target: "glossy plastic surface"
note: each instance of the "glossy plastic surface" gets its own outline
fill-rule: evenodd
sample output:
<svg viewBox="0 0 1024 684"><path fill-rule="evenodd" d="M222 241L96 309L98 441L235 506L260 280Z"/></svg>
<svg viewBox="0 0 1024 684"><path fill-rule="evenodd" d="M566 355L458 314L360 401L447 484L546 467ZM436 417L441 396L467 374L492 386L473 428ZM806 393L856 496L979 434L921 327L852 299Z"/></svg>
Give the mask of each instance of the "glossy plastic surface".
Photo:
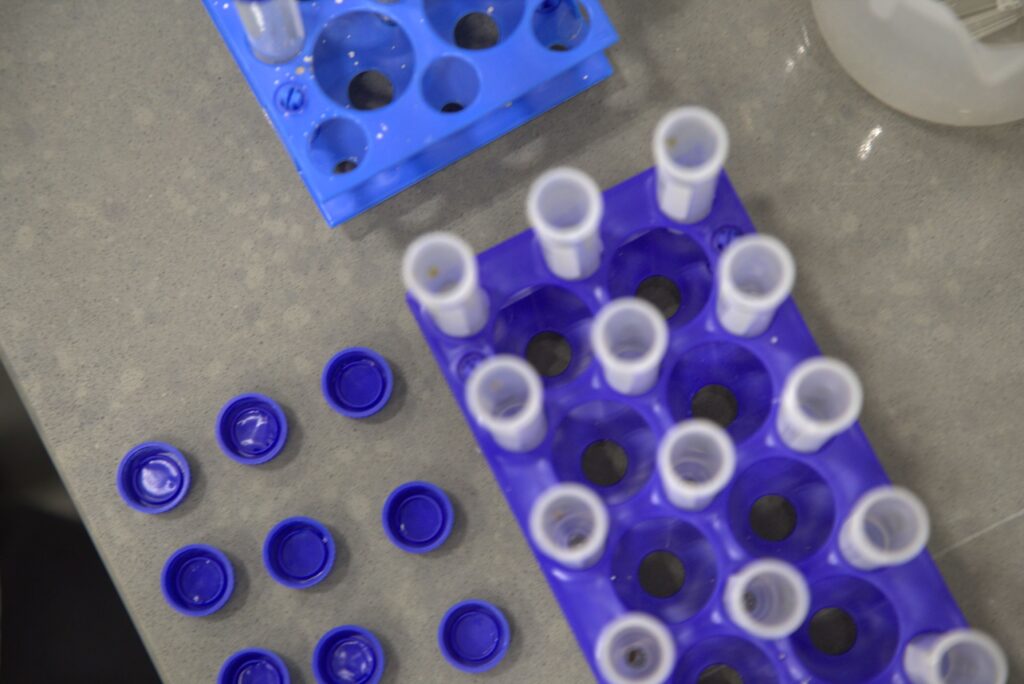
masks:
<svg viewBox="0 0 1024 684"><path fill-rule="evenodd" d="M339 224L610 76L613 68L603 53L618 38L598 0L401 0L397 2L313 0L299 3L306 35L304 47L291 60L273 66L254 57L233 0L203 0L207 10L293 160L321 212L331 227Z"/></svg>
<svg viewBox="0 0 1024 684"><path fill-rule="evenodd" d="M791 298L784 301L764 334L748 338L730 334L717 323L714 274L722 250L731 240L755 230L727 177L723 173L710 215L693 225L679 225L658 210L655 173L651 169L605 192L606 213L600 230L605 247L600 268L586 281L564 281L551 274L532 232L524 232L479 255L480 282L492 302L489 323L478 335L463 340L443 336L411 297L408 303L526 537L531 508L542 492L559 482L580 482L596 491L607 505L611 524L604 553L592 566L574 570L551 562L529 541L591 666L599 632L612 620L633 610L651 614L670 628L679 658L671 681L692 684L702 675L731 669L746 682L906 682L899 655L915 634L963 627L965 620L927 552L899 566L865 573L845 561L838 550L839 527L861 494L889 481L858 423L832 439L814 454L789 449L776 432L778 402L786 376L802 360L821 354ZM529 356L550 372L544 379L548 434L537 448L527 453L504 452L470 416L464 400L467 377L478 362L499 353ZM590 351L588 330L597 311L611 299L645 293L668 318L670 341L657 383L649 392L633 398L610 389ZM674 424L696 415L724 421L736 447L736 474L703 511L682 511L669 503L655 468L658 441ZM792 563L806 578L810 593L809 617L789 638L767 641L751 637L729 619L722 600L727 579L755 559L774 557ZM822 642L822 624L835 614L835 607L857 627L856 640L842 649ZM554 366L535 355L537 333L556 333L572 352ZM626 458L626 467L594 469L595 451L603 451L607 463ZM666 551L683 577L657 568L666 557Z"/></svg>
<svg viewBox="0 0 1024 684"><path fill-rule="evenodd" d="M147 442L135 446L125 454L117 469L116 480L118 491L126 503L135 510L150 514L163 513L176 507L186 497L191 481L190 468L184 455L172 445L161 442Z"/></svg>
<svg viewBox="0 0 1024 684"><path fill-rule="evenodd" d="M382 523L387 537L398 547L411 553L426 553L440 547L449 538L454 522L454 510L448 495L439 487L429 482L415 481L398 486L387 498L382 509Z"/></svg>
<svg viewBox="0 0 1024 684"><path fill-rule="evenodd" d="M276 457L284 447L287 439L288 429L286 416L278 404L269 397L261 394L250 393L237 396L224 405L218 415L216 427L216 439L222 451L234 460L247 465L257 465L265 463Z"/></svg>
<svg viewBox="0 0 1024 684"><path fill-rule="evenodd" d="M306 589L324 580L330 572L335 561L336 547L331 533L322 523L307 517L292 517L280 521L268 533L263 546L263 560L268 573L282 585L295 589Z"/></svg>
<svg viewBox="0 0 1024 684"><path fill-rule="evenodd" d="M383 675L386 663L383 648L380 642L372 632L356 625L344 625L335 628L324 634L314 648L312 659L312 668L316 681L320 684L377 684Z"/></svg>
<svg viewBox="0 0 1024 684"><path fill-rule="evenodd" d="M510 644L511 634L509 623L501 610L489 602L472 599L457 603L445 613L438 627L438 644L444 658L454 667L470 673L485 672L497 666L504 657Z"/></svg>
<svg viewBox="0 0 1024 684"><path fill-rule="evenodd" d="M385 359L372 349L361 347L352 347L340 351L329 360L323 371L321 379L321 391L328 404L337 412L350 418L365 418L378 412L385 407L392 394L394 382L392 370Z"/></svg>
<svg viewBox="0 0 1024 684"><path fill-rule="evenodd" d="M161 588L165 599L172 608L187 616L194 617L207 616L221 609L231 597L234 587L234 573L232 564L223 552L211 546L197 544L183 547L174 552L165 563L161 577Z"/></svg>
<svg viewBox="0 0 1024 684"><path fill-rule="evenodd" d="M258 648L247 648L239 651L230 656L224 663L218 675L217 684L290 684L291 680L287 665L277 654L269 650Z"/></svg>

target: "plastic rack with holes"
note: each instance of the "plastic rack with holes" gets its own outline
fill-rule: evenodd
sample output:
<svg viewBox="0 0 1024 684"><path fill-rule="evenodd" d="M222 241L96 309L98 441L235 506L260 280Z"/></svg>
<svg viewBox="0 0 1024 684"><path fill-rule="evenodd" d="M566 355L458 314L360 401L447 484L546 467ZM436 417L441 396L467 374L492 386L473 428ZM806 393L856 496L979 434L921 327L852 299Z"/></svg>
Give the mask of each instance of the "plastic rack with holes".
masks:
<svg viewBox="0 0 1024 684"><path fill-rule="evenodd" d="M609 684L820 681L931 684L1002 684L1007 678L1006 656L988 636L969 628L925 547L929 532L928 514L917 496L890 483L857 422L863 397L858 378L846 364L821 354L790 296L796 274L792 255L780 241L757 233L723 170L729 139L722 122L709 111L688 106L663 118L653 138L655 167L603 193L583 172L561 167L539 177L529 192L526 210L533 228L475 257L461 239L441 232L420 237L409 246L402 265L410 307L598 679Z"/></svg>
<svg viewBox="0 0 1024 684"><path fill-rule="evenodd" d="M610 76L613 68L604 53L618 38L599 0L207 0L204 4L328 223L334 227Z"/></svg>

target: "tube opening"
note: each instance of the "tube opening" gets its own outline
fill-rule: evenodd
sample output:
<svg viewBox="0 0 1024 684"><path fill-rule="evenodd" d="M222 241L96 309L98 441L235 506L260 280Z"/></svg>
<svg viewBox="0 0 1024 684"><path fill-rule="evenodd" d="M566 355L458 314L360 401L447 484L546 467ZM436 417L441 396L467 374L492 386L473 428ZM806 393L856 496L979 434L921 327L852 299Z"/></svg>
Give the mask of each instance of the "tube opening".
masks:
<svg viewBox="0 0 1024 684"><path fill-rule="evenodd" d="M628 613L606 626L598 638L596 657L599 671L611 684L657 684L664 681L672 671L675 658L675 648L670 635L665 627L655 619L639 613Z"/></svg>
<svg viewBox="0 0 1024 684"><path fill-rule="evenodd" d="M701 173L714 170L721 166L727 153L728 137L720 120L708 111L698 108L685 108L668 115L659 127L657 144L663 148L665 157L680 171L688 174Z"/></svg>
<svg viewBox="0 0 1024 684"><path fill-rule="evenodd" d="M994 649L991 641L973 638L969 635L951 644L940 654L939 669L942 684L990 684L1003 681L1005 677L1001 653Z"/></svg>
<svg viewBox="0 0 1024 684"><path fill-rule="evenodd" d="M599 558L604 547L609 525L607 510L596 494L581 485L575 484L560 484L547 489L535 502L530 517L530 532L534 542L545 555L568 567L579 568L589 566Z"/></svg>
<svg viewBox="0 0 1024 684"><path fill-rule="evenodd" d="M639 362L652 355L657 350L660 336L660 316L654 320L646 307L632 305L618 307L604 318L600 331L604 339L606 348L616 359L626 362Z"/></svg>
<svg viewBox="0 0 1024 684"><path fill-rule="evenodd" d="M751 240L737 241L734 253L728 263L729 269L727 275L740 292L752 298L769 299L777 298L781 291L788 290L787 284L789 268L785 255L778 250L774 244L759 239Z"/></svg>
<svg viewBox="0 0 1024 684"><path fill-rule="evenodd" d="M831 422L840 421L856 408L856 389L847 375L834 368L822 367L805 375L797 387L797 402L803 413L811 419L821 422Z"/></svg>
<svg viewBox="0 0 1024 684"><path fill-rule="evenodd" d="M862 496L854 506L840 534L840 548L845 558L852 564L864 570L907 563L921 553L927 542L930 531L929 517L923 503L911 492L900 487L880 486Z"/></svg>
<svg viewBox="0 0 1024 684"><path fill-rule="evenodd" d="M727 587L726 606L730 616L735 623L752 635L767 639L783 638L791 634L803 623L809 608L809 591L803 576L789 564L773 560L753 561L741 571L730 579Z"/></svg>
<svg viewBox="0 0 1024 684"><path fill-rule="evenodd" d="M823 357L817 357L803 361L792 370L786 380L782 394L778 423L779 433L784 442L793 449L804 452L818 451L831 438L852 426L858 418L863 403L863 390L855 373L846 364L834 359Z"/></svg>
<svg viewBox="0 0 1024 684"><path fill-rule="evenodd" d="M577 172L557 169L540 177L535 185L532 206L535 213L537 223L555 231L572 232L595 218L599 210L600 197L595 197L594 187Z"/></svg>
<svg viewBox="0 0 1024 684"><path fill-rule="evenodd" d="M926 522L920 515L920 511L915 502L897 495L875 501L865 512L863 521L865 535L876 548L887 553L902 554L918 546L922 533L922 529Z"/></svg>
<svg viewBox="0 0 1024 684"><path fill-rule="evenodd" d="M465 252L462 245L449 238L439 236L429 242L420 245L410 265L412 280L418 290L438 298L453 294L464 286L471 273L475 270L471 264L472 257Z"/></svg>
<svg viewBox="0 0 1024 684"><path fill-rule="evenodd" d="M728 435L722 428L707 420L695 419L678 424L666 434L659 448L659 472L669 498L676 506L692 509L705 507L717 493L724 488L734 473L736 460L734 447Z"/></svg>

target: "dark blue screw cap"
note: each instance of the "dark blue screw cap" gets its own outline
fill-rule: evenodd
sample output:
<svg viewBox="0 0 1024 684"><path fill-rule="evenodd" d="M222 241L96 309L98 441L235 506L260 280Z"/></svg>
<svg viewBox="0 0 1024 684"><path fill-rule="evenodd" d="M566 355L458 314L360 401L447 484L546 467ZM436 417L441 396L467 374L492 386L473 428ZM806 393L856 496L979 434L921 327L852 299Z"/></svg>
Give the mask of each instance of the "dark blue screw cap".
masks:
<svg viewBox="0 0 1024 684"><path fill-rule="evenodd" d="M492 669L502 660L508 649L511 635L509 623L501 610L489 602L474 599L461 602L451 607L441 620L438 632L438 643L443 656L455 668L472 673L480 673Z"/></svg>
<svg viewBox="0 0 1024 684"><path fill-rule="evenodd" d="M116 482L120 495L129 506L141 512L153 514L166 512L177 506L186 497L190 484L190 469L187 461L181 452L171 445L161 442L147 442L134 447L125 454L117 469Z"/></svg>
<svg viewBox="0 0 1024 684"><path fill-rule="evenodd" d="M394 384L392 371L386 360L379 354L371 349L362 347L351 347L343 350L334 355L326 365L322 374L321 385L322 392L328 404L337 412L351 418L364 418L379 412L387 403L391 396Z"/></svg>
<svg viewBox="0 0 1024 684"><path fill-rule="evenodd" d="M218 684L290 684L290 675L287 667L283 660L275 653L266 649L254 648L248 648L236 652L225 661L218 675Z"/></svg>
<svg viewBox="0 0 1024 684"><path fill-rule="evenodd" d="M388 538L399 548L412 553L425 553L438 548L449 538L454 520L454 511L450 500L442 489L429 482L415 481L398 486L386 499L382 512L383 527Z"/></svg>
<svg viewBox="0 0 1024 684"><path fill-rule="evenodd" d="M287 420L283 411L275 401L263 394L249 393L237 396L226 403L218 414L216 426L216 439L222 451L234 460L247 465L256 465L268 462L277 456L284 447L288 432Z"/></svg>
<svg viewBox="0 0 1024 684"><path fill-rule="evenodd" d="M370 631L355 625L343 625L328 631L318 642L313 652L312 667L316 679L319 684L377 684L383 675L385 664L384 652L380 642Z"/></svg>
<svg viewBox="0 0 1024 684"><path fill-rule="evenodd" d="M224 553L213 547L205 545L189 545L176 550L166 561L161 578L161 589L168 604L182 614L196 617L209 615L221 609L230 598L234 587L234 574L232 565Z"/></svg>
<svg viewBox="0 0 1024 684"><path fill-rule="evenodd" d="M335 560L336 548L331 534L322 523L308 517L291 517L283 520L275 525L267 535L263 549L264 564L270 576L286 587L298 589L308 588L322 581L330 573Z"/></svg>

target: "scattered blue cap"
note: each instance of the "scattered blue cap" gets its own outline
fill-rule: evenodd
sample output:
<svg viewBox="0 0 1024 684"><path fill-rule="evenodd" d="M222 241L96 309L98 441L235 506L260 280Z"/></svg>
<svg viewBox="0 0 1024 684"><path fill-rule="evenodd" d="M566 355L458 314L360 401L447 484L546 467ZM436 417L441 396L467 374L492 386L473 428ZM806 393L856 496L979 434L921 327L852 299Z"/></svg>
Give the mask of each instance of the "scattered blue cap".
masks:
<svg viewBox="0 0 1024 684"><path fill-rule="evenodd" d="M190 484L190 469L187 461L181 452L169 444L161 442L147 442L135 446L125 454L118 467L116 477L118 491L128 505L138 511L153 514L166 512L177 506L187 494Z"/></svg>
<svg viewBox="0 0 1024 684"><path fill-rule="evenodd" d="M161 579L161 589L168 604L182 614L196 617L209 615L221 609L231 597L234 587L234 574L232 565L224 553L209 545L188 545L177 550L168 559L164 566Z"/></svg>
<svg viewBox="0 0 1024 684"><path fill-rule="evenodd" d="M322 581L330 572L334 563L336 550L332 535L322 523L308 517L293 517L282 520L271 529L266 538L263 549L264 564L270 576L286 587L298 589L308 588Z"/></svg>
<svg viewBox="0 0 1024 684"><path fill-rule="evenodd" d="M511 635L509 623L501 610L489 602L473 599L454 604L446 613L439 624L438 643L443 656L455 668L472 673L484 672L496 666L504 657L508 649Z"/></svg>
<svg viewBox="0 0 1024 684"><path fill-rule="evenodd" d="M218 684L290 684L290 675L287 667L283 660L275 653L266 649L254 648L248 648L239 651L230 656L224 663L218 675Z"/></svg>
<svg viewBox="0 0 1024 684"><path fill-rule="evenodd" d="M218 414L216 426L216 439L222 451L231 458L247 465L256 465L268 462L277 456L284 447L288 432L287 420L283 411L274 400L262 394L249 393L236 396L225 404Z"/></svg>
<svg viewBox="0 0 1024 684"><path fill-rule="evenodd" d="M385 664L385 656L381 644L374 634L364 628L354 625L345 625L334 628L322 636L313 651L312 668L318 684L377 684L383 675Z"/></svg>
<svg viewBox="0 0 1024 684"><path fill-rule="evenodd" d="M425 553L438 548L449 538L454 520L454 511L450 500L442 489L429 482L415 481L398 486L386 499L382 512L383 527L388 538L399 548L412 553Z"/></svg>
<svg viewBox="0 0 1024 684"><path fill-rule="evenodd" d="M322 374L321 385L322 392L328 404L337 412L351 418L364 418L379 412L388 402L392 394L394 381L392 371L386 360L372 349L361 347L351 347L343 350L334 355L326 365Z"/></svg>

